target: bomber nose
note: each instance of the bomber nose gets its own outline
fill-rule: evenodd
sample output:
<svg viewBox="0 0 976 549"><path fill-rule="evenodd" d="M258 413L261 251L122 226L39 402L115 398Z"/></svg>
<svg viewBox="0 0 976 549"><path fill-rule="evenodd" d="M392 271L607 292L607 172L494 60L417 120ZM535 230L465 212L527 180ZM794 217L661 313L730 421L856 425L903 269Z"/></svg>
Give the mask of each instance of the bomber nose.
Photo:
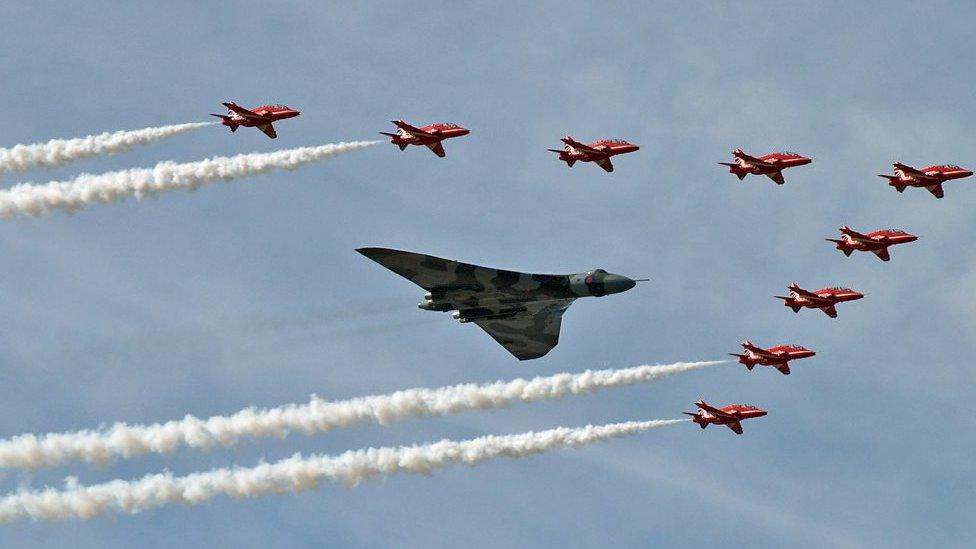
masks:
<svg viewBox="0 0 976 549"><path fill-rule="evenodd" d="M636 281L625 276L613 274L609 274L605 278L603 283L606 291L608 294L624 292L636 286Z"/></svg>

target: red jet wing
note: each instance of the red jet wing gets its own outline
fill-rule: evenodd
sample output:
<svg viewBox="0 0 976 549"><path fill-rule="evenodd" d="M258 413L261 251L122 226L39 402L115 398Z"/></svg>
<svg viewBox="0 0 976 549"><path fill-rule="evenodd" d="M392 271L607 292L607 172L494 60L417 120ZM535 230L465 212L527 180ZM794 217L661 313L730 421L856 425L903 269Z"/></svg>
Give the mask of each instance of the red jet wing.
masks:
<svg viewBox="0 0 976 549"><path fill-rule="evenodd" d="M767 173L766 175L777 184L781 185L785 183L785 180L781 171L774 171L776 172Z"/></svg>
<svg viewBox="0 0 976 549"><path fill-rule="evenodd" d="M840 232L861 242L873 242L874 240L866 235L853 230L847 227L841 227Z"/></svg>
<svg viewBox="0 0 976 549"><path fill-rule="evenodd" d="M932 178L929 175L912 167L897 162L892 165L897 170L901 170L903 173L917 177L926 178Z"/></svg>
<svg viewBox="0 0 976 549"><path fill-rule="evenodd" d="M434 137L434 135L421 129L402 121L391 121L394 125L408 133L416 137L428 137L426 138Z"/></svg>
<svg viewBox="0 0 976 549"><path fill-rule="evenodd" d="M425 145L437 156L442 158L446 156L446 153L442 145L441 141L436 141Z"/></svg>
<svg viewBox="0 0 976 549"><path fill-rule="evenodd" d="M837 312L834 304L830 304L819 308L827 315L832 318L837 318Z"/></svg>
<svg viewBox="0 0 976 549"><path fill-rule="evenodd" d="M258 126L261 131L266 134L269 138L274 139L277 137L276 132L271 123Z"/></svg>
<svg viewBox="0 0 976 549"><path fill-rule="evenodd" d="M890 261L890 255L887 248L880 248L875 250L872 250L874 254L878 256L882 261Z"/></svg>
<svg viewBox="0 0 976 549"><path fill-rule="evenodd" d="M771 164L760 159L747 154L739 149L733 150L733 156L742 160L749 163L762 166L770 166Z"/></svg>
<svg viewBox="0 0 976 549"><path fill-rule="evenodd" d="M932 185L925 188L930 192L937 198L944 198L944 193L943 188L941 183L937 183L939 184Z"/></svg>
<svg viewBox="0 0 976 549"><path fill-rule="evenodd" d="M757 355L770 359L779 359L780 355L775 354L751 344L745 343L742 346L746 349L752 352Z"/></svg>
<svg viewBox="0 0 976 549"><path fill-rule="evenodd" d="M568 135L567 137L561 139L561 141L579 151L582 152L593 155L606 155L605 151L598 150L577 141Z"/></svg>
<svg viewBox="0 0 976 549"><path fill-rule="evenodd" d="M813 300L823 300L822 297L812 292L803 289L798 287L791 287L790 290L803 297Z"/></svg>
<svg viewBox="0 0 976 549"><path fill-rule="evenodd" d="M775 365L774 366L775 368L785 375L790 375L791 372L789 367L787 363L783 361L783 363Z"/></svg>
<svg viewBox="0 0 976 549"><path fill-rule="evenodd" d="M222 104L235 113L243 117L253 120L258 121L269 120L269 118L265 116L259 115L252 111L239 106L232 102L226 102Z"/></svg>
<svg viewBox="0 0 976 549"><path fill-rule="evenodd" d="M712 406L708 404L703 401L699 401L696 405L701 409L702 409L717 417L732 419L736 418L737 416L730 414Z"/></svg>
<svg viewBox="0 0 976 549"><path fill-rule="evenodd" d="M743 430L740 422L736 421L737 422L730 423L726 425L734 432L738 435L739 435L743 434Z"/></svg>
<svg viewBox="0 0 976 549"><path fill-rule="evenodd" d="M607 172L614 172L614 167L609 157L599 158L593 161Z"/></svg>

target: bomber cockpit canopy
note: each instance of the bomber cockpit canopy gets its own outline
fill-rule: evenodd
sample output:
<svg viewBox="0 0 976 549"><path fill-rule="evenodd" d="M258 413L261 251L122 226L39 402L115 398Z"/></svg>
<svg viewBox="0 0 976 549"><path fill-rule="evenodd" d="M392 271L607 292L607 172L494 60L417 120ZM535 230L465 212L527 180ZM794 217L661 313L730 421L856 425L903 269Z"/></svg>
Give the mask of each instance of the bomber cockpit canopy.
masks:
<svg viewBox="0 0 976 549"><path fill-rule="evenodd" d="M453 129L459 128L458 124L444 122L439 124L441 126L446 128Z"/></svg>
<svg viewBox="0 0 976 549"><path fill-rule="evenodd" d="M776 154L784 156L792 156L796 157L801 156L800 154L795 152L789 151L780 151L782 152L774 153L775 154Z"/></svg>
<svg viewBox="0 0 976 549"><path fill-rule="evenodd" d="M595 278L598 281L602 280L603 277L608 274L606 270L598 268L587 272L584 281L587 284L592 284Z"/></svg>
<svg viewBox="0 0 976 549"><path fill-rule="evenodd" d="M942 166L944 168L956 170L960 170L962 169L961 167L957 165L946 164Z"/></svg>
<svg viewBox="0 0 976 549"><path fill-rule="evenodd" d="M853 290L849 288L843 287L841 287L837 286L839 287L829 287L825 289L829 290L847 292L853 292Z"/></svg>

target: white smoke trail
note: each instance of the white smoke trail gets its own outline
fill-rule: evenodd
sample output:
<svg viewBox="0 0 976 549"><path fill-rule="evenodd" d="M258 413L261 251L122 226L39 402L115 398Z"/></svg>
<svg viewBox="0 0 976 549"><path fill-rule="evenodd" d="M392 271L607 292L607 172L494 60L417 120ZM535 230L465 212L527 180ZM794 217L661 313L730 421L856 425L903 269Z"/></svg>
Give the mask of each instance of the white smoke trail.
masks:
<svg viewBox="0 0 976 549"><path fill-rule="evenodd" d="M498 457L520 458L560 448L576 447L688 421L684 419L629 422L577 428L562 427L544 431L500 436L487 436L465 441L444 440L424 445L360 449L333 456L312 456L305 458L299 455L271 464L264 463L252 468L219 469L177 477L169 473L149 475L134 481L115 480L103 484L83 486L70 477L64 490L19 491L0 498L0 522L12 522L25 519L44 520L89 519L112 512L134 514L172 504L197 505L221 495L241 498L302 491L317 488L321 481L339 481L353 487L363 480L383 475L402 473L428 474L435 470L454 464L474 465Z"/></svg>
<svg viewBox="0 0 976 549"><path fill-rule="evenodd" d="M107 203L119 201L131 196L141 198L179 189L194 190L206 184L260 174L276 169L295 169L303 165L374 145L380 141L367 141L332 144L283 150L267 153L242 154L231 157L217 157L190 163L161 162L153 168L139 168L99 174L84 174L68 181L53 181L45 184L21 183L0 192L0 217L6 218L18 214L38 216L53 208L72 212L94 203Z"/></svg>
<svg viewBox="0 0 976 549"><path fill-rule="evenodd" d="M30 169L62 166L76 160L101 155L122 153L138 145L151 143L199 128L216 124L212 122L203 122L145 128L139 130L108 132L81 138L65 139L54 139L47 142L26 145L22 144L9 148L0 148L0 176L5 172L26 171Z"/></svg>
<svg viewBox="0 0 976 549"><path fill-rule="evenodd" d="M290 431L300 431L310 436L337 428L366 423L388 424L412 417L441 415L468 410L501 408L515 403L555 399L640 383L652 382L668 376L725 363L729 361L709 361L660 365L646 365L623 369L588 371L576 374L562 373L550 376L482 384L467 384L438 388L421 388L398 391L391 394L370 396L332 402L313 396L308 404L293 404L262 410L248 408L229 416L214 416L204 420L190 415L180 420L146 425L115 424L109 429L100 431L86 430L42 435L24 434L0 441L0 467L27 469L51 467L74 460L103 464L113 458L130 458L148 453L168 453L182 446L206 449L232 446L245 437L285 437Z"/></svg>

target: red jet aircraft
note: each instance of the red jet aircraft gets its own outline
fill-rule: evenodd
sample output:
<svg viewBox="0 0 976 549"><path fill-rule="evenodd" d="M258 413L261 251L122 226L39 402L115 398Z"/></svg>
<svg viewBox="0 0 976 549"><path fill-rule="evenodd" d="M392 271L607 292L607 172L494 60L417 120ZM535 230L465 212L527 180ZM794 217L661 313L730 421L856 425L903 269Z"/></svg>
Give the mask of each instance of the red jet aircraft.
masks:
<svg viewBox="0 0 976 549"><path fill-rule="evenodd" d="M768 412L754 406L741 404L733 404L720 408L716 408L706 403L701 399L695 403L699 409L696 413L684 412L682 413L692 416L692 421L700 425L703 430L710 424L726 425L737 434L741 435L743 432L741 424L742 420L765 416Z"/></svg>
<svg viewBox="0 0 976 549"><path fill-rule="evenodd" d="M936 198L943 198L944 194L942 184L947 181L972 176L974 172L955 165L935 165L919 170L896 161L893 165L895 175L877 174L881 177L888 179L889 185L893 187L899 192L903 192L906 187L923 187L930 191Z"/></svg>
<svg viewBox="0 0 976 549"><path fill-rule="evenodd" d="M728 166L730 173L734 174L742 181L747 174L765 175L771 179L777 184L782 185L785 181L781 170L788 168L809 164L812 160L799 154L791 152L779 152L767 154L758 158L745 154L742 150L737 148L732 153L735 158L735 163L729 163L719 162L720 165Z"/></svg>
<svg viewBox="0 0 976 549"><path fill-rule="evenodd" d="M270 138L275 139L277 136L272 123L276 121L299 116L300 112L283 105L263 105L250 110L239 106L232 101L223 103L229 110L227 115L215 114L211 115L222 119L222 124L230 127L230 132L235 132L239 126L250 127L257 127Z"/></svg>
<svg viewBox="0 0 976 549"><path fill-rule="evenodd" d="M559 154L559 160L566 162L570 168L578 161L583 162L593 162L608 172L614 172L614 166L610 160L612 156L634 152L639 150L639 146L630 143L624 140L608 139L600 140L587 145L579 142L569 136L560 139L566 144L563 150L549 149L548 150Z"/></svg>
<svg viewBox="0 0 976 549"><path fill-rule="evenodd" d="M391 138L391 142L399 147L402 152L408 145L422 145L427 147L439 157L444 158L446 154L441 142L446 139L463 136L469 134L470 130L452 123L442 123L432 124L419 128L411 125L401 120L391 122L398 127L396 133L378 132Z"/></svg>
<svg viewBox="0 0 976 549"><path fill-rule="evenodd" d="M836 244L837 249L842 251L846 256L850 256L853 251L869 251L875 254L883 261L890 261L890 256L888 250L889 246L917 241L918 237L904 231L896 229L888 229L875 231L867 234L863 234L853 230L847 226L843 226L839 229L842 234L841 239L824 239Z"/></svg>
<svg viewBox="0 0 976 549"><path fill-rule="evenodd" d="M765 349L759 348L747 340L741 344L746 354L729 354L738 357L739 362L743 364L751 371L755 365L773 366L784 375L790 375L789 360L800 359L815 356L816 353L801 346L789 345L782 345Z"/></svg>
<svg viewBox="0 0 976 549"><path fill-rule="evenodd" d="M836 303L861 299L864 295L848 288L837 287L823 288L814 292L810 292L801 288L794 282L789 285L790 296L773 296L784 300L784 304L798 313L802 307L819 309L832 318L837 318Z"/></svg>

